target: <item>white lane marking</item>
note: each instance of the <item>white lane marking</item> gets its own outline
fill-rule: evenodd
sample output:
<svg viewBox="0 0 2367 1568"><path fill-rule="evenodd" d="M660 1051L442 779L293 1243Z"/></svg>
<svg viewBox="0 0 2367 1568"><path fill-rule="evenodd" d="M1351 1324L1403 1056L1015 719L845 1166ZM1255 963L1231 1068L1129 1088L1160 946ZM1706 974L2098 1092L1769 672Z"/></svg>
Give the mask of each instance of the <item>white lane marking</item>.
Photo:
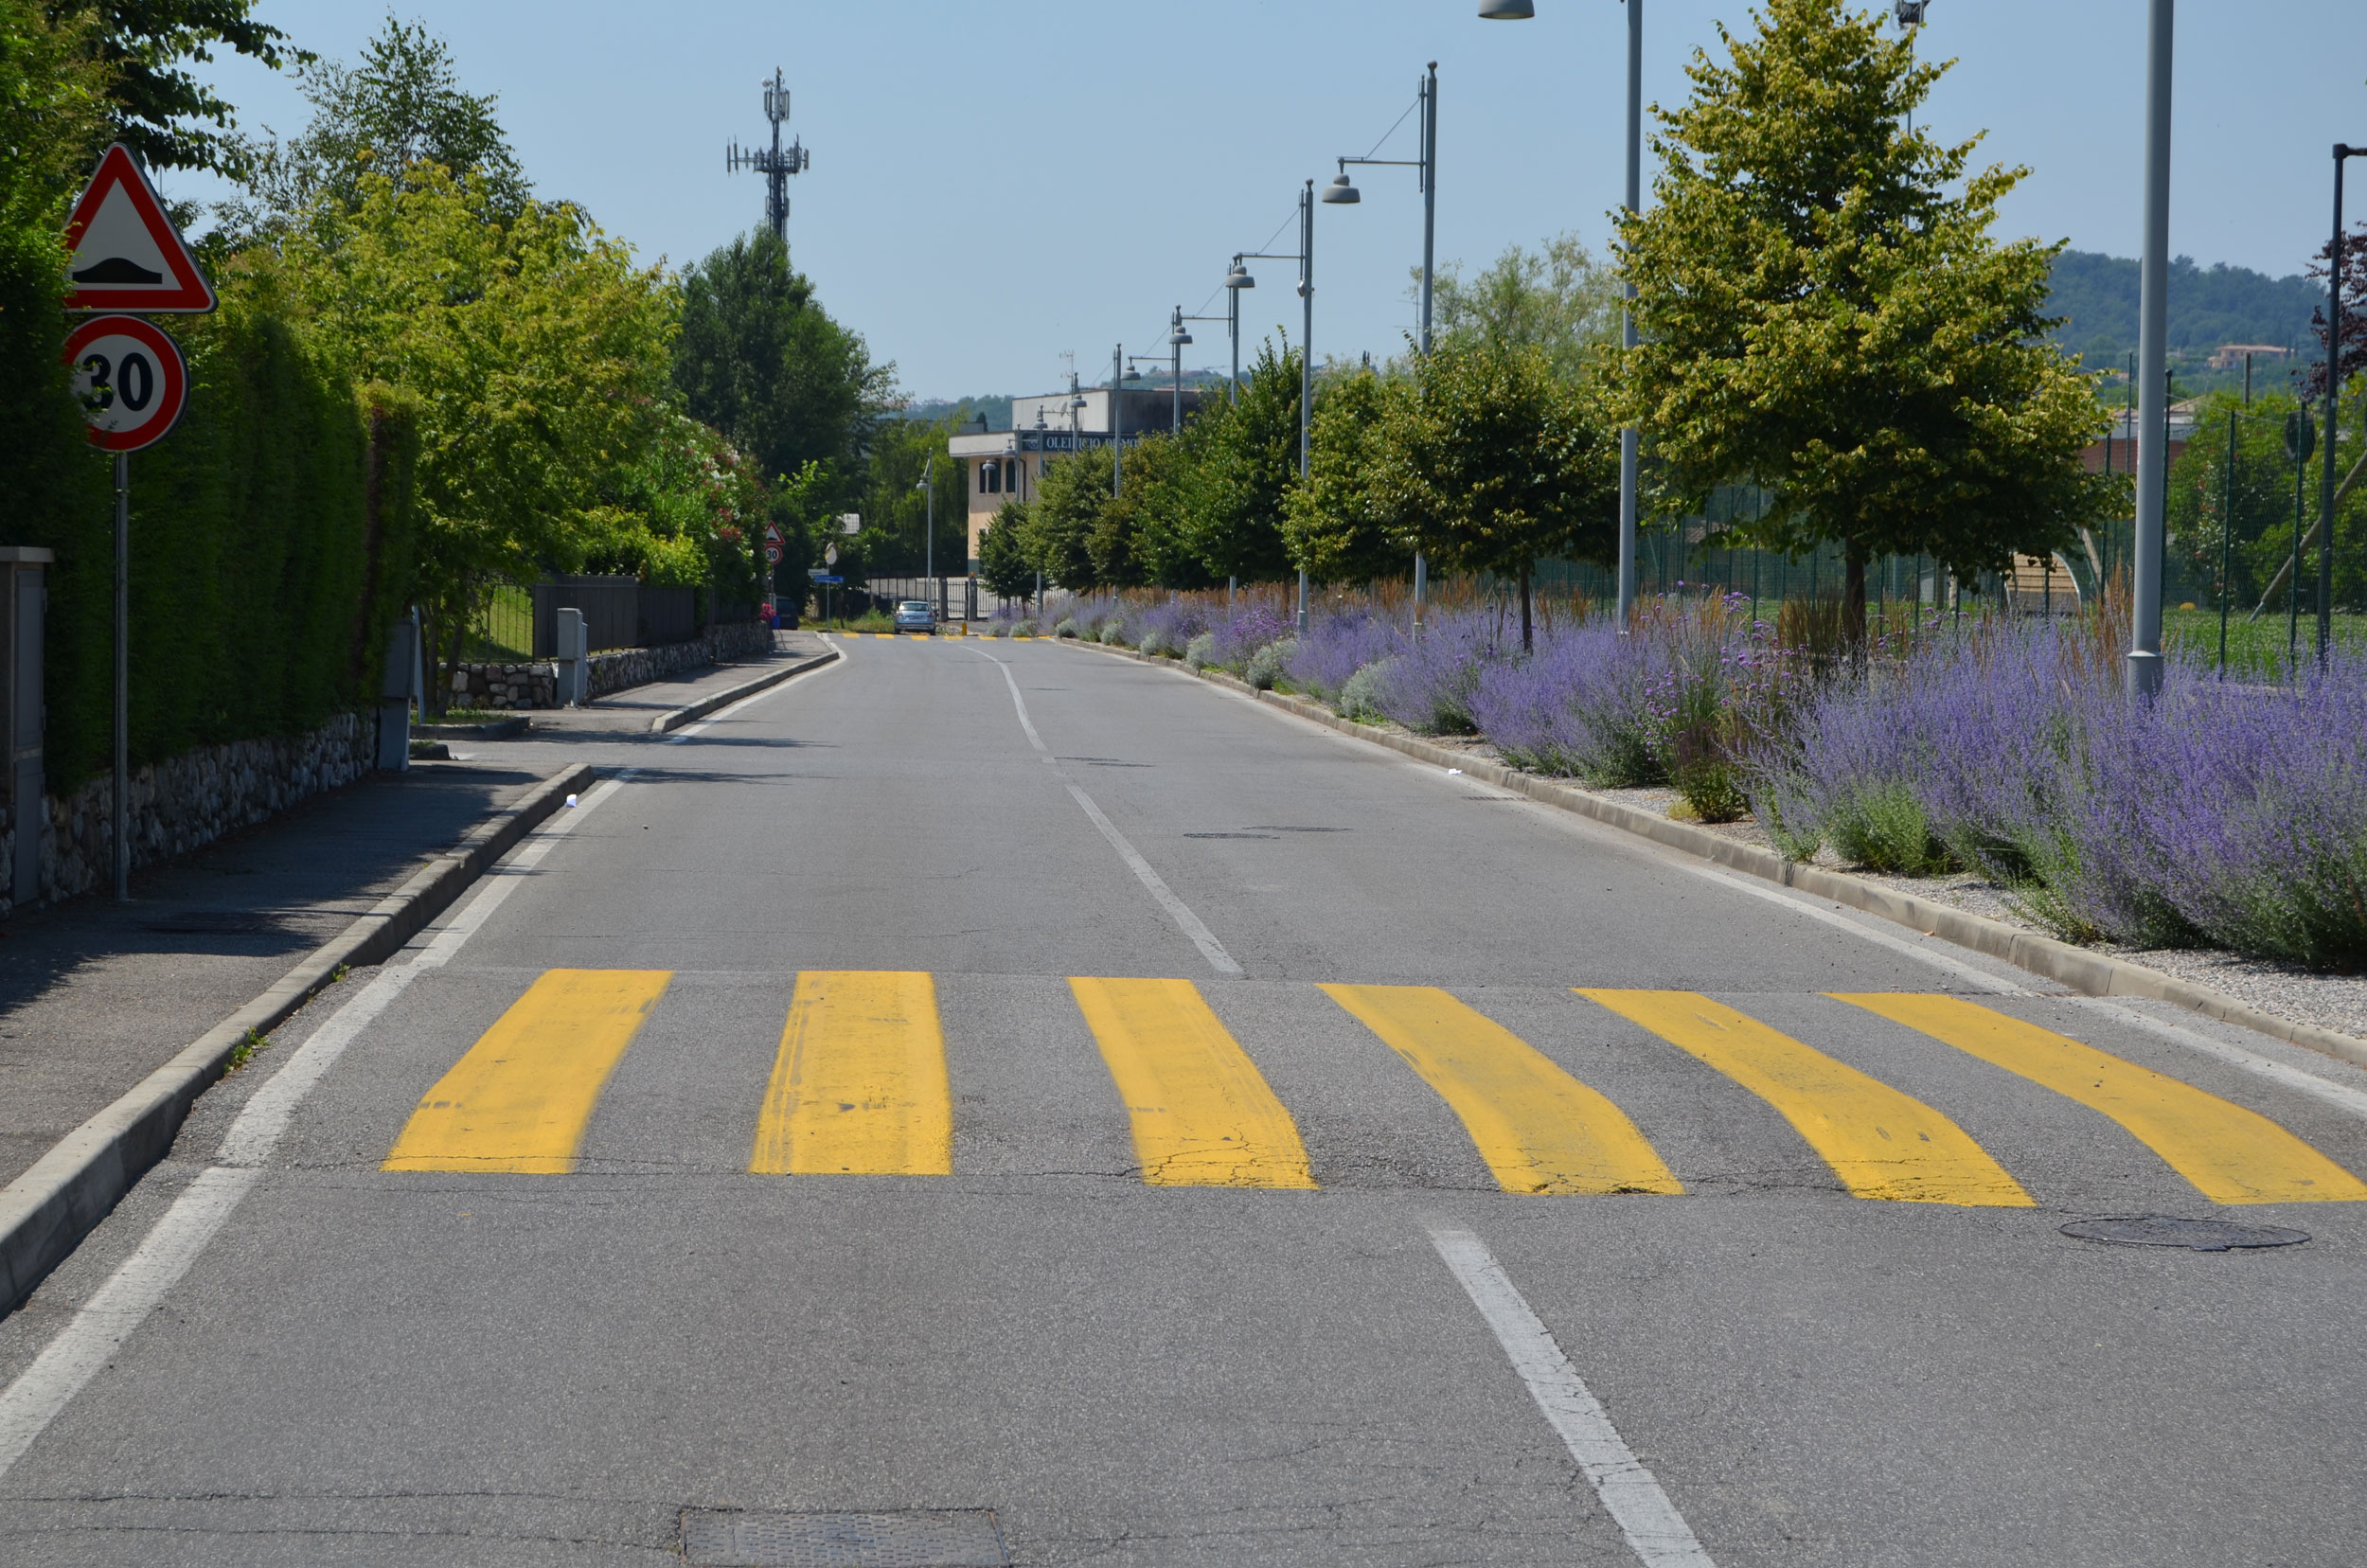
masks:
<svg viewBox="0 0 2367 1568"><path fill-rule="evenodd" d="M0 1475L4 1475L39 1437L53 1418L109 1362L166 1293L181 1278L261 1173L258 1170L214 1167L201 1172L140 1245L0 1397Z"/></svg>
<svg viewBox="0 0 2367 1568"><path fill-rule="evenodd" d="M1778 905L1805 917L1845 930L1870 942L1920 960L1955 976L1978 989L2000 994L2038 994L2027 988L1910 940L1869 928L1836 910L1811 903L1776 886L1731 875L1707 867L1678 863L1684 870L1726 887Z"/></svg>
<svg viewBox="0 0 2367 1568"><path fill-rule="evenodd" d="M329 1018L251 1098L236 1117L216 1156L217 1164L237 1167L260 1166L268 1159L296 1109L353 1042L420 973L444 966L500 906L564 834L614 793L638 770L627 770L585 793L575 808L562 808L505 862L489 870L484 886L407 963L390 965Z"/></svg>
<svg viewBox="0 0 2367 1568"><path fill-rule="evenodd" d="M1469 1230L1434 1227L1428 1232L1436 1250L1487 1324L1549 1423L1559 1435L1646 1568L1714 1568L1714 1563L1648 1468L1636 1458L1581 1378L1485 1243Z"/></svg>
<svg viewBox="0 0 2367 1568"><path fill-rule="evenodd" d="M1088 794L1059 768L1033 724L1008 664L974 648L970 650L1000 669L1011 696L1022 728L1040 757L1059 776L1072 796L1148 892L1218 973L1239 978L1246 972L1191 909L1177 896Z"/></svg>
<svg viewBox="0 0 2367 1568"><path fill-rule="evenodd" d="M576 808L561 808L505 862L489 872L489 882L406 964L389 967L330 1016L257 1093L235 1119L213 1166L199 1173L135 1250L0 1397L0 1477L4 1475L109 1360L187 1270L253 1186L296 1108L363 1029L384 1010L420 972L445 965L560 840L633 775L629 769L584 794Z"/></svg>

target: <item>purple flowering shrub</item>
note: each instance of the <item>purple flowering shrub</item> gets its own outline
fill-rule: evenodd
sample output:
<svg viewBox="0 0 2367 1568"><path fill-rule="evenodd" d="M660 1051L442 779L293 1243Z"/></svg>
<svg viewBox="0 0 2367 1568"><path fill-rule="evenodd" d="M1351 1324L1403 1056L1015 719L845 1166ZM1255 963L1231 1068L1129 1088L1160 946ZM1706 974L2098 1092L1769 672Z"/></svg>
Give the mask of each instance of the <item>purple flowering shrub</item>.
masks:
<svg viewBox="0 0 2367 1568"><path fill-rule="evenodd" d="M1307 636L1300 638L1283 669L1293 686L1337 707L1345 686L1358 670L1389 658L1402 650L1406 639L1390 620L1361 607L1328 614L1311 622Z"/></svg>
<svg viewBox="0 0 2367 1568"><path fill-rule="evenodd" d="M1179 599L1148 607L1140 613L1134 644L1146 653L1180 659L1193 640L1208 629L1206 615L1190 604Z"/></svg>
<svg viewBox="0 0 2367 1568"><path fill-rule="evenodd" d="M1499 635L1498 616L1483 609L1434 615L1426 620L1421 639L1405 643L1402 651L1387 659L1370 681L1372 705L1384 716L1422 734L1472 734L1479 728L1470 706L1486 668L1508 656Z"/></svg>
<svg viewBox="0 0 2367 1568"><path fill-rule="evenodd" d="M1646 691L1650 670L1648 644L1618 635L1611 622L1601 620L1542 637L1530 657L1499 659L1481 666L1468 704L1470 718L1512 763L1539 773L1575 776L1598 787L1612 788L1664 782L1664 773L1648 739Z"/></svg>
<svg viewBox="0 0 2367 1568"><path fill-rule="evenodd" d="M1241 674L1246 668L1250 659L1260 649L1289 636L1292 630L1291 618L1276 610L1261 604L1251 604L1224 620L1212 622L1207 631L1213 638L1205 663Z"/></svg>

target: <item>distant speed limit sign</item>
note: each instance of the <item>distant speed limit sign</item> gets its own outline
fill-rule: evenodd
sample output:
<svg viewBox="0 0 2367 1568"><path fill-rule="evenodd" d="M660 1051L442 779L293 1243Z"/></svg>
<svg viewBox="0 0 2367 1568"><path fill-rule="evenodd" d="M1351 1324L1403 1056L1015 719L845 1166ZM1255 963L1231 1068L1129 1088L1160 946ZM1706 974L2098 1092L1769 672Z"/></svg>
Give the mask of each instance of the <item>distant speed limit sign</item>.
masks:
<svg viewBox="0 0 2367 1568"><path fill-rule="evenodd" d="M91 443L109 452L127 453L151 445L170 432L186 407L188 373L177 347L166 333L143 319L120 314L91 318L74 330L67 338L63 357L71 368L74 389L80 400Z"/></svg>

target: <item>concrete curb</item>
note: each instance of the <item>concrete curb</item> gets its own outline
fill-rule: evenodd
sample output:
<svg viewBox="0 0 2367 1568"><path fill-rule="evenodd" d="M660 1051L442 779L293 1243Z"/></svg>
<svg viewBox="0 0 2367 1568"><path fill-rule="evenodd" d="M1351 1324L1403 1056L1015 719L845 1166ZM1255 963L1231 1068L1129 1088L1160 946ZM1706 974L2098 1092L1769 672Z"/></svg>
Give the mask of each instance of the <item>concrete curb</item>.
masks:
<svg viewBox="0 0 2367 1568"><path fill-rule="evenodd" d="M1131 649L1077 642L1081 646L1188 673L1361 739L1469 775L1742 872L1865 912L2011 964L2090 995L2137 997L2168 1003L2367 1068L2367 1041L2269 1013L2217 991L2131 963L1829 869L1794 863L1771 850L1412 737L1376 731L1303 699L1253 687L1227 673L1191 670L1177 661L1151 659Z"/></svg>
<svg viewBox="0 0 2367 1568"><path fill-rule="evenodd" d="M774 670L684 707L659 715L650 722L650 732L655 734L667 733L703 718L731 704L840 657L840 651L834 648L818 654L810 655L786 668Z"/></svg>
<svg viewBox="0 0 2367 1568"><path fill-rule="evenodd" d="M392 955L525 835L596 776L590 765L578 763L554 774L515 804L480 823L454 848L429 861L404 883L240 1009L202 1036L110 1106L72 1131L0 1192L0 1314L11 1310L99 1222L142 1175L168 1152L192 1101L223 1073L233 1051L251 1036L261 1037L283 1023L344 968L376 964Z"/></svg>

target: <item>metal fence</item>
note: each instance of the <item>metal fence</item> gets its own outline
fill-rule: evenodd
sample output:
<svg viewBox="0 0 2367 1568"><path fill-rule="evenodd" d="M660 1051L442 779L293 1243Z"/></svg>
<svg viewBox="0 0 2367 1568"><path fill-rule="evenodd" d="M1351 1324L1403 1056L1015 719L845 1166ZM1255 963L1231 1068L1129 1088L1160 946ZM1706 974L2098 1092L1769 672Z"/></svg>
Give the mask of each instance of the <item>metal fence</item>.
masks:
<svg viewBox="0 0 2367 1568"><path fill-rule="evenodd" d="M698 636L698 601L700 590L689 587L640 587L637 597L636 642L639 646L651 647L688 641Z"/></svg>
<svg viewBox="0 0 2367 1568"><path fill-rule="evenodd" d="M556 655L556 611L569 607L584 613L592 651L685 642L697 638L706 624L741 624L757 618L755 603L713 602L711 590L690 587L646 586L631 576L565 576L528 584L499 583L493 587L470 632L464 656L472 660L509 661L548 660Z"/></svg>

